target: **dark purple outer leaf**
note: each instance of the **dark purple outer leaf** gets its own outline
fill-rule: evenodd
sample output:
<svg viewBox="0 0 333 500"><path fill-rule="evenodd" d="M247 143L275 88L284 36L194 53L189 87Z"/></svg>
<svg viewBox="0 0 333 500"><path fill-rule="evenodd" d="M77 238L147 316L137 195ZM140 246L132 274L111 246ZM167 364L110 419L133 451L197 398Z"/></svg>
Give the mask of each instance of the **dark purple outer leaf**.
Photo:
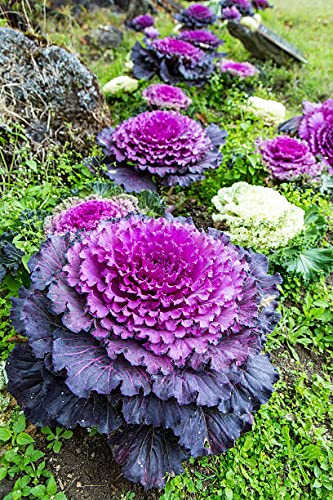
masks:
<svg viewBox="0 0 333 500"><path fill-rule="evenodd" d="M210 139L214 147L218 148L226 143L226 139L228 134L226 130L221 129L215 124L210 124L206 129L206 133Z"/></svg>
<svg viewBox="0 0 333 500"><path fill-rule="evenodd" d="M78 398L67 388L63 377L55 375L45 368L44 362L36 359L30 347L26 344L21 344L16 346L9 356L6 367L9 378L8 390L16 399L31 422L41 427L48 425L52 426L61 425L68 428L73 428L78 424L83 427L97 427L100 432L109 433L119 427L124 422L114 407L119 397L101 396L94 393L87 399Z"/></svg>
<svg viewBox="0 0 333 500"><path fill-rule="evenodd" d="M293 136L297 135L299 126L303 115L299 115L288 120L279 125L278 128L279 133L282 133L287 134Z"/></svg>
<svg viewBox="0 0 333 500"><path fill-rule="evenodd" d="M105 175L117 184L123 186L126 192L140 192L144 190L154 191L158 190L153 182L150 174L135 171L134 168L126 167L115 167L107 171Z"/></svg>
<svg viewBox="0 0 333 500"><path fill-rule="evenodd" d="M115 460L122 466L124 475L127 479L136 482L141 482L145 488L163 488L166 482L165 477L167 472L173 476L183 472L181 462L189 457L189 453L180 447L178 441L171 431L167 431L149 426L144 426L129 425L122 430L116 431L112 434L109 440L109 444L112 450Z"/></svg>
<svg viewBox="0 0 333 500"><path fill-rule="evenodd" d="M66 384L73 393L79 397L87 398L92 390L100 394L109 394L120 385L121 395L130 396L137 394L142 390L144 394L150 393L150 380L148 374L141 368L137 367L133 367L126 361L122 359L118 359L114 361L109 358L105 349L91 336L83 333L77 334L73 334L62 329L58 329L54 334L56 338L53 344L53 352L52 356L54 367L58 372L65 368L67 372Z"/></svg>
<svg viewBox="0 0 333 500"><path fill-rule="evenodd" d="M62 313L62 321L63 325L73 332L78 333L82 331L87 331L91 328L93 321L92 317L86 312L86 303L85 298L79 295L74 288L69 287L66 282L64 273L60 273L59 279L50 284L47 296L50 300L50 304L49 306L53 313L58 315Z"/></svg>
<svg viewBox="0 0 333 500"><path fill-rule="evenodd" d="M32 347L37 358L43 358L45 354L51 351L52 336L55 329L61 325L56 318L51 316L50 309L50 302L40 291L31 289L28 292L22 288L20 291L20 297L12 299L13 305L11 313L11 320L16 331L27 336L29 344Z"/></svg>
<svg viewBox="0 0 333 500"><path fill-rule="evenodd" d="M231 408L236 414L240 414L257 411L261 405L267 402L271 396L274 389L273 384L278 380L279 376L275 369L271 364L268 356L260 354L254 357L251 357L243 367L231 369L228 375L234 387L230 402ZM221 411L225 411L225 406L222 402L219 407Z"/></svg>
<svg viewBox="0 0 333 500"><path fill-rule="evenodd" d="M30 258L28 265L31 272L31 279L33 283L33 286L40 290L44 290L46 286L52 282L54 278L61 270L65 263L65 256L67 248L68 248L69 236L62 237L53 235L48 238L46 242L41 245L41 250Z"/></svg>
<svg viewBox="0 0 333 500"><path fill-rule="evenodd" d="M229 448L233 446L236 440L241 434L245 430L249 428L240 416L232 413L226 414L221 413L217 408L210 408L204 411L208 433L208 439L211 449L211 453L215 454L219 454L226 451Z"/></svg>
<svg viewBox="0 0 333 500"><path fill-rule="evenodd" d="M179 437L180 445L190 450L192 456L199 456L208 454L209 450L206 446L208 435L206 424L202 409L192 404L180 406L174 398L167 401L162 401L153 395L146 396L146 397L140 395L129 398L124 398L122 411L126 422L130 424L142 424L171 429L175 435Z"/></svg>
<svg viewBox="0 0 333 500"><path fill-rule="evenodd" d="M156 375L152 376L153 382L153 391L161 400L167 400L173 397L182 405L189 404L195 402L200 405L214 406L229 398L231 393L231 388L228 380L223 373L219 373L212 370L208 370L200 372L196 372L190 369L176 370L169 375Z"/></svg>

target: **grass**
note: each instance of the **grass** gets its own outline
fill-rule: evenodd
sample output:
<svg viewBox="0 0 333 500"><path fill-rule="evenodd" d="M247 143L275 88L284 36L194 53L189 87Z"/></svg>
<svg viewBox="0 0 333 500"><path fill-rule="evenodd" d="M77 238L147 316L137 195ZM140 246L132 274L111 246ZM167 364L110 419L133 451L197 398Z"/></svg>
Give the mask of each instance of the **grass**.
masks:
<svg viewBox="0 0 333 500"><path fill-rule="evenodd" d="M267 347L275 364L279 366L281 377L273 397L257 414L252 431L239 439L234 447L222 456L190 460L181 476L168 480L165 491L161 493L161 500L204 499L248 500L333 498L332 473L333 460L332 431L332 312L333 296L331 282L322 278L309 285L294 277L286 276L281 291L281 311L283 319L268 340ZM269 62L257 64L261 70L260 78L247 88L227 87L219 77L214 77L202 90L186 89L194 100L188 115L208 123L215 122L227 129L229 136L224 152L224 162L221 168L207 175L205 181L192 186L181 194L187 201L193 199L206 210L212 211L210 200L219 188L240 180L267 185L267 176L255 152L254 141L258 136L274 136L277 131L242 111L248 93L283 101L287 107L289 117L300 112L303 99L318 101L333 95L332 63L333 32L330 28L333 12L327 0L275 0L275 8L263 15L264 22L303 51L309 61L307 65L293 64L280 68ZM15 172L4 162L1 171L0 233L11 230L16 246L24 252L23 264L15 275L7 276L0 286L0 358L5 359L15 343L15 334L9 323L10 296L17 294L20 286L29 282L26 264L28 258L38 247L43 237L43 220L62 199L74 195L84 196L93 192L96 179L71 152L58 156L49 154L43 166L27 151L17 150L22 166ZM124 19L104 10L85 15L80 25L66 10L64 21L46 19L45 30L50 42L62 45L78 55L98 77L100 84L124 73L129 51L135 40L143 36L127 31L122 46L117 50L100 51L89 47L84 41L84 35L100 24L119 23ZM43 456L28 447L34 442L19 444L18 435L29 431L22 419L20 426L13 417L0 431L0 439L6 452L0 459L0 480L11 473L16 481L11 499L21 498L17 492L25 490L28 498L61 498L48 472L44 473ZM329 197L302 186L279 186L290 201L306 209L314 204L326 219L332 233L332 206ZM109 100L113 122L117 123L145 109L140 90L148 84L144 81L137 92ZM248 54L239 42L220 29L221 36L226 39L226 49L231 57L240 60L248 60ZM172 18L160 13L158 26L165 35L173 29ZM60 431L47 430L52 448L63 436ZM10 413L9 401L3 411ZM29 448L28 463L23 461ZM136 498L129 491L128 498Z"/></svg>

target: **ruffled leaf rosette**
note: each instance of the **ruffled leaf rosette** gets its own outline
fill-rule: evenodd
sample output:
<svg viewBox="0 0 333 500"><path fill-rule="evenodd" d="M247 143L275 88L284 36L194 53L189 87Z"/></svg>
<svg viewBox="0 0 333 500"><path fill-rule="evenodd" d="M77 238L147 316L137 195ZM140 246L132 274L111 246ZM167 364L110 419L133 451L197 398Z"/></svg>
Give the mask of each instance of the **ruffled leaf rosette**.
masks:
<svg viewBox="0 0 333 500"><path fill-rule="evenodd" d="M209 228L208 234L197 229L189 219L155 218L134 215L120 220L103 221L95 230L79 233L74 241L70 235L52 235L30 260L31 284L29 289L21 289L19 298L14 298L11 318L17 332L27 337L27 343L15 346L7 361L8 390L18 401L29 420L37 426L94 427L107 436L115 459L122 467L124 476L149 488L164 486L167 473L174 475L182 472L182 461L188 458L225 452L241 434L250 429L254 413L269 399L278 376L267 355L261 353L265 337L275 326L279 319L276 309L277 285L282 279L267 274L267 259L262 255L233 246L223 233Z"/></svg>
<svg viewBox="0 0 333 500"><path fill-rule="evenodd" d="M145 47L138 42L133 46L131 54L131 59L133 63L133 73L136 79L150 80L154 75L158 75L164 82L172 85L184 82L190 86L202 86L208 79L214 70L213 59L215 55L206 53L204 51L188 42L170 37L164 37L166 38L153 40Z"/></svg>
<svg viewBox="0 0 333 500"><path fill-rule="evenodd" d="M217 19L217 17L212 10L208 7L202 4L192 4L186 9L184 9L179 13L174 16L177 21L188 28L194 29L197 28L203 28L215 23Z"/></svg>
<svg viewBox="0 0 333 500"><path fill-rule="evenodd" d="M97 142L102 147L108 169L105 175L118 185L122 185L127 192L139 192L143 190L156 190L156 183L166 186L187 186L204 178L204 172L209 169L216 169L221 165L222 155L219 149L226 141L227 132L212 123L205 129L196 121L175 111L164 111L158 110L142 113L123 122L115 128L107 127L100 132L97 137Z"/></svg>

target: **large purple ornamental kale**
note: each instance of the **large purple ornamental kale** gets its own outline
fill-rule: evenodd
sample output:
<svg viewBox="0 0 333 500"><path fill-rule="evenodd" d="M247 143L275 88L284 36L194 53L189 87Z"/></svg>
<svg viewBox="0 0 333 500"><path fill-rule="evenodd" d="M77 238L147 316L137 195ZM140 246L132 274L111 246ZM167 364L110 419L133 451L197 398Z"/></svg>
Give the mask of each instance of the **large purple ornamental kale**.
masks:
<svg viewBox="0 0 333 500"><path fill-rule="evenodd" d="M207 7L201 4L194 4L186 9L175 15L175 19L180 22L185 26L189 28L202 28L207 26L216 22L217 16Z"/></svg>
<svg viewBox="0 0 333 500"><path fill-rule="evenodd" d="M203 172L208 169L215 169L220 165L222 158L219 147L225 143L227 133L213 124L204 129L199 123L175 111L158 111L144 112L123 122L114 129L110 127L103 129L97 137L97 141L103 148L103 152L106 156L106 161L109 166L107 176L116 183L124 186L127 191L139 191L143 189L156 189L150 176L154 175L161 184L169 186L179 185L183 187L204 178Z"/></svg>
<svg viewBox="0 0 333 500"><path fill-rule="evenodd" d="M178 36L178 38L184 41L188 42L197 47L203 50L212 51L216 50L220 44L225 43L214 34L206 30L183 30Z"/></svg>
<svg viewBox="0 0 333 500"><path fill-rule="evenodd" d="M142 94L143 98L147 101L150 106L154 106L160 108L165 108L178 110L182 109L185 110L191 105L192 101L185 93L181 88L172 86L165 84L161 84L157 83L151 85L143 90Z"/></svg>
<svg viewBox="0 0 333 500"><path fill-rule="evenodd" d="M313 178L319 175L323 169L323 164L318 162L311 152L307 143L303 141L283 135L271 139L263 140L258 140L258 149L267 168L273 177L282 180L288 180L297 178L303 175L309 176Z"/></svg>
<svg viewBox="0 0 333 500"><path fill-rule="evenodd" d="M298 128L298 133L299 137L307 142L313 154L321 156L323 161L329 166L329 173L333 174L333 99L329 99L321 103L317 104L306 101L303 104L303 114L300 120Z"/></svg>
<svg viewBox="0 0 333 500"><path fill-rule="evenodd" d="M196 229L188 219L155 219L133 216L117 221L104 221L93 231L79 234L74 243L67 235L50 237L29 263L32 283L28 290L21 289L19 299L13 299L12 320L17 332L26 336L28 343L15 346L7 361L8 389L21 406L30 421L39 426L94 427L106 435L116 461L123 467L124 477L140 482L147 488L164 486L166 473L178 474L182 471L181 462L188 457L222 453L232 446L237 438L250 428L254 413L270 398L277 375L267 356L260 353L267 333L273 330L279 318L275 310L279 275L267 275L267 257L233 246L224 234L211 228L207 234Z"/></svg>
<svg viewBox="0 0 333 500"><path fill-rule="evenodd" d="M164 38L151 41L145 49L138 41L134 46L131 53L131 59L134 64L133 69L133 73L136 78L148 80L156 74L165 82L172 84L176 84L180 82L185 82L189 85L202 86L214 70L213 61L213 55L206 53L197 47L185 41L169 37Z"/></svg>

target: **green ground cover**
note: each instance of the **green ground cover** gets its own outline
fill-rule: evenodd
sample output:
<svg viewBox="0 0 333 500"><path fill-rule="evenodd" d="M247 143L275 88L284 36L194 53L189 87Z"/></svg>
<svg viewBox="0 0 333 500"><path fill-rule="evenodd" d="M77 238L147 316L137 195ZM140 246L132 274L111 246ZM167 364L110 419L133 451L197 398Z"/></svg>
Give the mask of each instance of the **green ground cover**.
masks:
<svg viewBox="0 0 333 500"><path fill-rule="evenodd" d="M161 500L194 499L258 500L277 499L333 499L332 392L333 299L332 279L322 277L309 284L298 278L285 276L281 291L280 309L283 319L268 340L266 348L281 373L272 399L258 411L252 430L237 441L236 446L221 456L190 460L181 476L168 480L165 491L160 493ZM276 130L242 111L248 92L266 98L281 101L287 106L288 118L300 112L302 100L321 101L333 96L333 29L333 12L331 2L324 0L275 0L273 9L262 16L266 24L299 47L309 61L307 65L291 64L287 67L280 68L271 63L258 63L261 73L254 88L224 87L219 77L214 77L199 93L195 88L187 89L193 100L189 115L208 123L217 123L227 129L229 136L224 152L223 165L200 182L182 191L175 189L173 195L179 213L190 215L189 202L209 216L212 211L211 198L219 188L240 180L267 186L267 173L263 169L255 152L254 141L258 136L269 137L276 135ZM58 155L50 151L43 165L20 145L15 150L15 155L20 158L21 168L13 173L12 164L4 162L0 173L1 179L0 232L13 231L15 245L24 253L22 266L16 275L7 277L0 286L0 359L5 360L17 339L9 323L10 296L17 294L20 286L30 282L25 264L43 239L43 218L64 198L74 194L82 196L100 190L104 177L94 177L87 168L82 168L80 157L71 151ZM29 498L66 498L57 489L53 476L45 470L44 455L34 449L25 420L19 419L16 408L9 421L0 430L0 439L7 452L1 456L0 481L9 473L17 481L8 499ZM77 54L97 76L101 85L125 72L130 48L142 36L127 32L120 50L93 51L79 41L91 27L110 22L120 23L123 19L101 10L94 14L85 14L84 23L79 23L70 15L60 22L46 18L44 29L50 41L63 45ZM321 244L327 245L333 230L331 199L306 185L287 186L283 184L280 189L290 201L305 209L315 206L325 218L329 229ZM133 94L108 99L114 124L146 109L140 92L148 83L140 83L140 89ZM223 28L215 30L226 40L225 47L232 59L249 60L248 54L238 41L231 38ZM157 24L163 34L169 34L174 25L172 19L161 13ZM4 413L9 415L12 410L6 403L6 396L0 384L0 410L4 398ZM128 490L123 492L123 498L136 498L128 482ZM61 441L61 432L56 430L50 444ZM14 144L21 132L18 128L10 137ZM160 193L166 197L170 194L165 190Z"/></svg>

